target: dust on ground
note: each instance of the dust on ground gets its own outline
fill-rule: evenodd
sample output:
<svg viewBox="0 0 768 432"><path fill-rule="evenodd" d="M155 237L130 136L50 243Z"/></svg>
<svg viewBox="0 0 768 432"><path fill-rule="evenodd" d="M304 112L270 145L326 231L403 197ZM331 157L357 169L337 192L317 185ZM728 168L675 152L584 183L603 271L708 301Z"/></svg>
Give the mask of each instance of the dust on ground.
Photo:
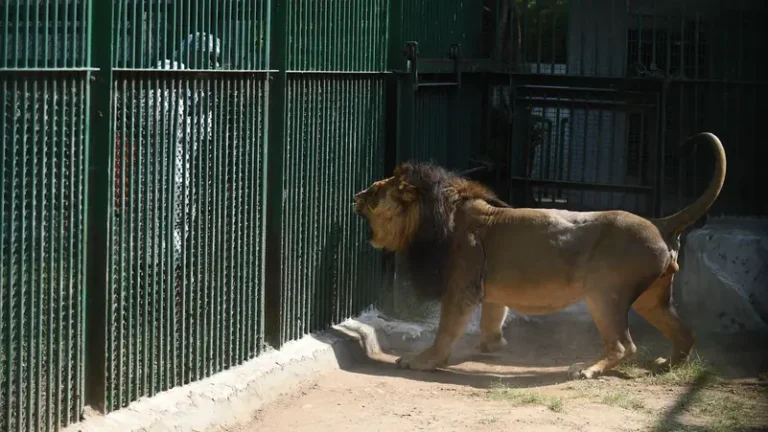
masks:
<svg viewBox="0 0 768 432"><path fill-rule="evenodd" d="M768 430L768 350L765 337L752 335L709 337L699 335L696 352L687 366L666 374L652 373L652 359L668 354L669 345L655 330L645 325L633 326L633 337L640 350L637 360L621 365L615 373L591 381L568 381L565 376L569 365L593 359L600 351L599 335L592 323L532 322L515 321L504 332L509 344L500 354L481 354L472 349L478 335L467 335L456 349L449 367L432 373L397 370L393 364L399 353L379 355L351 368L324 375L254 413L251 422L218 430L235 432L426 431L749 431Z"/></svg>

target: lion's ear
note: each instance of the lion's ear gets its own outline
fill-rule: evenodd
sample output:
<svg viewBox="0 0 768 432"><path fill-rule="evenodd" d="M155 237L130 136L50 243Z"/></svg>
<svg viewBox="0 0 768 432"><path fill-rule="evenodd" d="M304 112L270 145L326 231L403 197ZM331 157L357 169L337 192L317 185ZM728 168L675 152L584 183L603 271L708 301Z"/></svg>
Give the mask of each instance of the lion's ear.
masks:
<svg viewBox="0 0 768 432"><path fill-rule="evenodd" d="M405 202L410 202L414 201L417 197L417 188L414 186L403 180L397 180L396 187L397 194L400 199Z"/></svg>
<svg viewBox="0 0 768 432"><path fill-rule="evenodd" d="M394 179L399 182L399 181L404 180L409 177L412 170L411 164L405 162L398 165L395 169L393 175Z"/></svg>

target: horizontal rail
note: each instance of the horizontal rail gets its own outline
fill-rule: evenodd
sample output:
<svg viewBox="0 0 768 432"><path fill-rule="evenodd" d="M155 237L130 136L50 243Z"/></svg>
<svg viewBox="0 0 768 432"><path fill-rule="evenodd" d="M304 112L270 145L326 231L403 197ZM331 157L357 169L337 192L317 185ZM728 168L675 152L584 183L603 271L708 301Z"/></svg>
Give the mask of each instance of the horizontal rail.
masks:
<svg viewBox="0 0 768 432"><path fill-rule="evenodd" d="M623 185L596 183L581 182L554 180L534 179L524 177L514 176L509 179L514 182L526 182L535 185L550 186L559 187L565 189L584 189L601 191L624 192L646 193L650 194L653 190L652 186L633 185Z"/></svg>
<svg viewBox="0 0 768 432"><path fill-rule="evenodd" d="M91 72L97 72L100 70L96 68L0 68L0 75L8 75L31 74L49 74L66 73L73 74Z"/></svg>

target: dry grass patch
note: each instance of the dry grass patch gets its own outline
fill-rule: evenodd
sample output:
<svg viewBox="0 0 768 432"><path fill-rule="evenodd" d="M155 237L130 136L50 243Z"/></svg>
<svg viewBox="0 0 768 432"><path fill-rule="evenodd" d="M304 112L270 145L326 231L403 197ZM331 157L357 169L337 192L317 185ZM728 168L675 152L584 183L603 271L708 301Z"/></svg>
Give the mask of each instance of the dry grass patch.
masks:
<svg viewBox="0 0 768 432"><path fill-rule="evenodd" d="M497 401L503 401L515 405L540 405L545 406L550 410L554 412L562 412L564 409L564 403L562 398L548 395L535 391L512 388L500 383L492 386L488 391L487 395L489 399Z"/></svg>

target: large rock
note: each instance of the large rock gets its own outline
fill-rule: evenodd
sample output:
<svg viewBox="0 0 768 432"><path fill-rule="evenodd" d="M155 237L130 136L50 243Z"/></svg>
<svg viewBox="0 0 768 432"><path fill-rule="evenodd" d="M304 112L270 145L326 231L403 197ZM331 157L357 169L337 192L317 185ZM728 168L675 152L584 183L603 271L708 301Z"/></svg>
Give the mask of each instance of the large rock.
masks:
<svg viewBox="0 0 768 432"><path fill-rule="evenodd" d="M741 331L768 330L768 221L762 220L724 218L712 222L700 229L691 231L687 236L681 256L681 269L675 280L675 299L682 318L696 330L729 333Z"/></svg>

